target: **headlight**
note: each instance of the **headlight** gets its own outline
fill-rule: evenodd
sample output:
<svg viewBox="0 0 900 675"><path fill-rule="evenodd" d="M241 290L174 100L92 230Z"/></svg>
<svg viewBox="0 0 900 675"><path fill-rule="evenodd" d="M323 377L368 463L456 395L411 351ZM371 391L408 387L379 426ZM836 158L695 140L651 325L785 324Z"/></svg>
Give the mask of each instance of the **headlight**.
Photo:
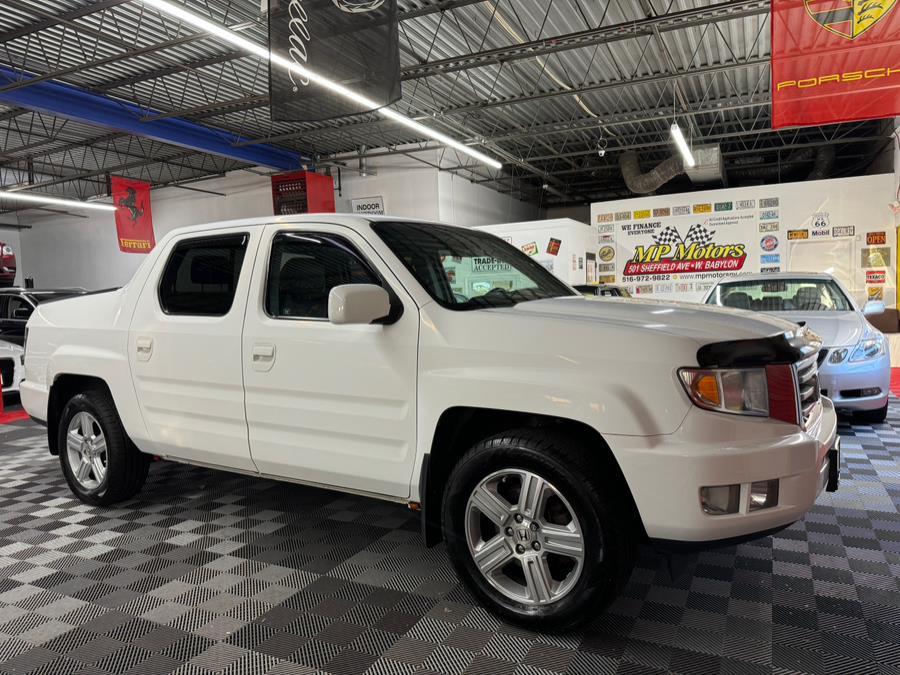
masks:
<svg viewBox="0 0 900 675"><path fill-rule="evenodd" d="M846 358L850 350L846 348L842 348L833 350L829 358L829 363L834 364L841 364Z"/></svg>
<svg viewBox="0 0 900 675"><path fill-rule="evenodd" d="M883 334L872 331L867 331L854 350L850 358L850 362L859 362L873 359L882 356L885 352L885 342Z"/></svg>
<svg viewBox="0 0 900 675"><path fill-rule="evenodd" d="M748 369L711 369L683 368L678 371L679 377L688 395L695 404L702 408L725 413L758 416L769 416L768 386L765 369L758 368Z"/></svg>

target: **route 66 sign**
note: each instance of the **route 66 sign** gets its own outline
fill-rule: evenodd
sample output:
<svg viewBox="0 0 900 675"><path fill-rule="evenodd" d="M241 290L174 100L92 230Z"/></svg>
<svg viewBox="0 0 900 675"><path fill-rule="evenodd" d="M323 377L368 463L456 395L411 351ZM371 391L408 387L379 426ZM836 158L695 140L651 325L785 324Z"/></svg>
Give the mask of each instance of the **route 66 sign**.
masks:
<svg viewBox="0 0 900 675"><path fill-rule="evenodd" d="M813 220L812 227L816 229L827 228L830 224L829 214L826 212L821 212L813 214Z"/></svg>

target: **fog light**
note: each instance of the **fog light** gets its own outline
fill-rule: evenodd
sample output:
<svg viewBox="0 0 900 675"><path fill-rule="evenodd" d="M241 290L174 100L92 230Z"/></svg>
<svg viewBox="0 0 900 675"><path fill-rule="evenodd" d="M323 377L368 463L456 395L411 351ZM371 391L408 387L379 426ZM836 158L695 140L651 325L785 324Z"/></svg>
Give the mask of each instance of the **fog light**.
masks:
<svg viewBox="0 0 900 675"><path fill-rule="evenodd" d="M700 491L700 497L701 505L705 513L713 515L721 515L737 513L739 511L740 493L740 484L735 485L701 487Z"/></svg>
<svg viewBox="0 0 900 675"><path fill-rule="evenodd" d="M872 388L863 388L861 391L861 397L867 397L876 396L881 394L881 390L877 386Z"/></svg>
<svg viewBox="0 0 900 675"><path fill-rule="evenodd" d="M779 481L775 478L774 480L755 482L751 484L749 508L750 512L773 507L778 505L779 487Z"/></svg>

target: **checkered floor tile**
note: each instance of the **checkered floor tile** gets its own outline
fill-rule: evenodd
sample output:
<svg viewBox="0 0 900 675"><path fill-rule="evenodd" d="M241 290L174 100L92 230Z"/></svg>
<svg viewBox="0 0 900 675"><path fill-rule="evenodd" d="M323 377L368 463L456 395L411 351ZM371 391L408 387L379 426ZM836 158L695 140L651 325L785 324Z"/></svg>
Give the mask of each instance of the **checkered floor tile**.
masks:
<svg viewBox="0 0 900 675"><path fill-rule="evenodd" d="M566 673L900 673L900 403L893 403L888 425L842 427L844 464L840 492L823 496L805 520L774 536L736 547L668 559L646 549L621 599L583 630L563 636L537 635L500 622L477 605L457 581L442 548L423 548L416 518L403 507L352 496L160 462L152 466L150 480L138 499L109 509L87 507L70 496L55 459L48 455L42 430L28 423L0 427L0 673L121 674L143 675L229 673L259 675L461 673L544 675Z"/></svg>

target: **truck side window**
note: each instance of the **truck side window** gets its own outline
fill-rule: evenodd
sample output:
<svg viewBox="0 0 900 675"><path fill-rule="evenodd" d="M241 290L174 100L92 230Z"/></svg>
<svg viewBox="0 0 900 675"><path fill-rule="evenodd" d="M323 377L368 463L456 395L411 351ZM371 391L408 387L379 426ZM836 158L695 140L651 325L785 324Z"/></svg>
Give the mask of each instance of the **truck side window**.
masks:
<svg viewBox="0 0 900 675"><path fill-rule="evenodd" d="M242 266L248 241L248 234L231 235L185 240L176 245L165 267L159 287L159 298L161 309L169 315L225 316L232 305Z"/></svg>
<svg viewBox="0 0 900 675"><path fill-rule="evenodd" d="M350 243L339 237L328 235L285 232L277 234L273 240L267 280L266 312L274 318L287 318L327 319L329 292L336 286L355 283L382 285L381 281Z"/></svg>

